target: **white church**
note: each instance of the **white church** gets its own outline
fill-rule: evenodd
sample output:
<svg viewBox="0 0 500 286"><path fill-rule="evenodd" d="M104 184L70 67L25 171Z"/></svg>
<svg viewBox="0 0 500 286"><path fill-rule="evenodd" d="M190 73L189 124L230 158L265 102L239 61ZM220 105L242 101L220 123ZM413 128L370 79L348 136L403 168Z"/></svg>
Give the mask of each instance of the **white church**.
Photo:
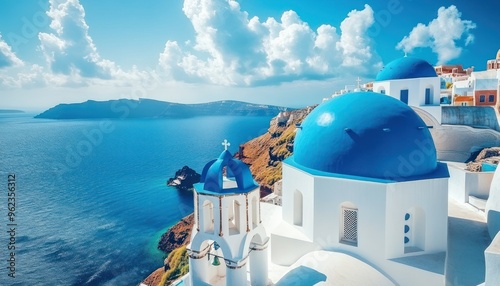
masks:
<svg viewBox="0 0 500 286"><path fill-rule="evenodd" d="M195 223L188 249L190 273L173 285L426 285L477 285L483 282L485 286L500 285L500 200L500 167L495 173L486 212L489 228L470 244L454 233L462 226L460 220L450 226L450 211L465 216L481 216L470 209L450 202L448 194L449 173L447 164L437 160L436 148L428 126L409 105L414 104L432 109L439 104L439 81L421 60L405 57L385 67L374 84L374 92L357 92L341 95L321 104L311 112L297 129L293 156L283 161L282 206L260 203L259 188L246 165L233 157L227 149L230 143L224 142L225 149L218 158L207 163L202 173L201 182L194 186ZM457 282L453 275L467 271L480 275L479 283ZM466 248L479 249L482 264L476 263L477 257L462 256ZM464 228L465 235L477 235Z"/></svg>
<svg viewBox="0 0 500 286"><path fill-rule="evenodd" d="M388 63L377 75L373 85L373 91L388 95L400 100L408 105L420 108L433 115L438 122L441 123L440 92L440 80L433 66L426 61L418 58L405 56Z"/></svg>

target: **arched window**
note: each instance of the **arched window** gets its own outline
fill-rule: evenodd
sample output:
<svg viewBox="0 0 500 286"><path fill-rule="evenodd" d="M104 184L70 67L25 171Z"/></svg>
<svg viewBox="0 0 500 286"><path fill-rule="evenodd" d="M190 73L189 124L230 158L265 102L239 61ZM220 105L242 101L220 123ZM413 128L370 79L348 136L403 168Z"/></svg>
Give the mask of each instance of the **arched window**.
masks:
<svg viewBox="0 0 500 286"><path fill-rule="evenodd" d="M202 219L203 223L203 231L209 233L213 233L214 231L214 220L213 207L213 203L209 200L205 200L203 203L203 209L202 213L203 217Z"/></svg>
<svg viewBox="0 0 500 286"><path fill-rule="evenodd" d="M347 202L341 203L340 211L341 213L339 226L340 224L340 242L352 245L357 247L358 239L358 208L353 203Z"/></svg>
<svg viewBox="0 0 500 286"><path fill-rule="evenodd" d="M409 92L409 90L407 89L402 89L404 90L400 90L400 99L403 103L408 104Z"/></svg>
<svg viewBox="0 0 500 286"><path fill-rule="evenodd" d="M431 87L427 87L425 90L425 105L429 105L433 104L433 91Z"/></svg>
<svg viewBox="0 0 500 286"><path fill-rule="evenodd" d="M252 229L257 227L257 226L259 223L259 211L258 209L259 205L259 201L258 201L256 196L254 196L251 201L252 209L251 207L252 213Z"/></svg>
<svg viewBox="0 0 500 286"><path fill-rule="evenodd" d="M293 222L295 225L302 226L303 224L303 197L301 192L297 190L295 190L294 195L294 201L293 218Z"/></svg>
<svg viewBox="0 0 500 286"><path fill-rule="evenodd" d="M231 235L235 234L239 234L241 230L240 231L241 223L241 208L240 204L241 203L234 199L229 207L229 234Z"/></svg>
<svg viewBox="0 0 500 286"><path fill-rule="evenodd" d="M425 213L421 208L417 207L412 207L405 213L404 218L404 245L405 253L410 253L419 251L423 251L425 248Z"/></svg>

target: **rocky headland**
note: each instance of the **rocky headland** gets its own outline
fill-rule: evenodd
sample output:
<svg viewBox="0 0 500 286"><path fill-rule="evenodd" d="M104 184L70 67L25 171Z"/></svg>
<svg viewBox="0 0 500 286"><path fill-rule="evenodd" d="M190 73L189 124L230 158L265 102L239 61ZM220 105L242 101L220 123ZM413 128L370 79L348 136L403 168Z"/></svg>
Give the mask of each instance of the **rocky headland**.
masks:
<svg viewBox="0 0 500 286"><path fill-rule="evenodd" d="M175 176L167 180L167 186L172 186L178 189L178 190L185 191L190 190L192 189L194 184L200 182L201 175L199 174L194 170L188 167L189 166L185 166L180 169L181 170L176 171Z"/></svg>

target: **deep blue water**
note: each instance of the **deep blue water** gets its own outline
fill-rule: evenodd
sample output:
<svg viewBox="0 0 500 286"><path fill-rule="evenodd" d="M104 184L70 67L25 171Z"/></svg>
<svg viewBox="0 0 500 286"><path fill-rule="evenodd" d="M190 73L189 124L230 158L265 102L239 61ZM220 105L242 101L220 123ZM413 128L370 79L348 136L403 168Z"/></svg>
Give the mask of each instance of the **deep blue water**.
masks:
<svg viewBox="0 0 500 286"><path fill-rule="evenodd" d="M34 119L27 115L0 115L0 275L0 285L136 285L151 272L163 264L163 254L156 250L157 240L164 230L192 211L193 201L191 193L182 193L165 186L166 180L185 164L200 172L205 163L219 155L223 148L221 142L226 139L231 142L230 151L235 152L238 145L266 132L269 124L270 117L201 117L184 119L128 120L52 120ZM7 173L16 174L16 278L7 277L8 252L7 247Z"/></svg>

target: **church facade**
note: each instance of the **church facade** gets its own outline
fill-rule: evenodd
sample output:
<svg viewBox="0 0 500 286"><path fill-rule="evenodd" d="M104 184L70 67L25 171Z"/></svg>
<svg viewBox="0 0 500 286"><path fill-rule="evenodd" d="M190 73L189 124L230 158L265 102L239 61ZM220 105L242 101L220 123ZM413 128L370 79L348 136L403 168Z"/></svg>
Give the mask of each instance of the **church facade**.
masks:
<svg viewBox="0 0 500 286"><path fill-rule="evenodd" d="M386 273L397 285L444 285L444 266L447 247L447 210L448 170L445 164L437 162L435 149L430 133L424 123L410 107L398 100L378 93L365 93L361 92L339 96L317 107L302 123L296 137L293 156L283 162L283 222L271 235L272 262L281 265L289 265L308 252L319 249L347 253ZM424 267L415 267L416 260L437 263L438 267L430 271ZM351 108L363 101L362 108Z"/></svg>

